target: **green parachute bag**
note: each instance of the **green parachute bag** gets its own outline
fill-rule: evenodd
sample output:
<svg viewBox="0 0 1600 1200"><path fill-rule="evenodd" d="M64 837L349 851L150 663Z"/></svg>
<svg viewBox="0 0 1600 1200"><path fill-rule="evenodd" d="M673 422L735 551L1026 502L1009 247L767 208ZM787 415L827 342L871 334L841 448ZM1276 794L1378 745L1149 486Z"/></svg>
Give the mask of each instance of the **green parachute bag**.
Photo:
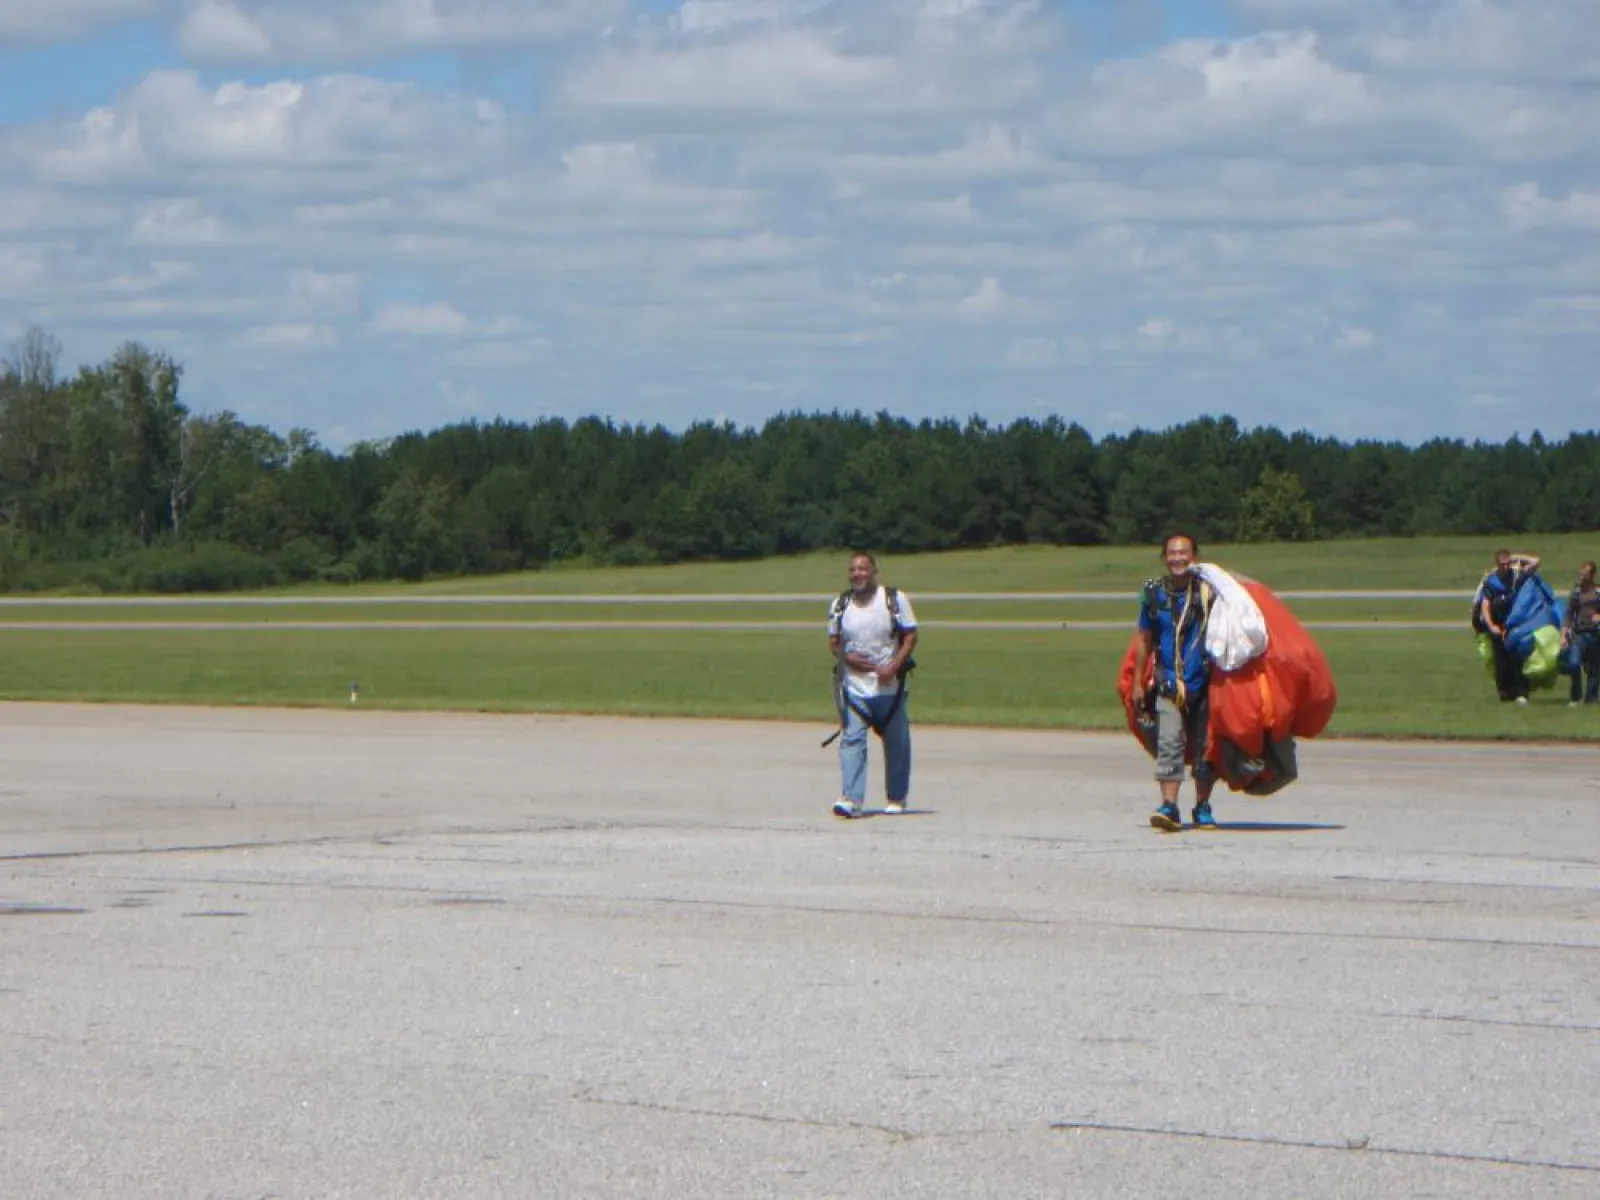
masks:
<svg viewBox="0 0 1600 1200"><path fill-rule="evenodd" d="M1532 687L1547 688L1553 685L1558 675L1562 650L1560 630L1554 626L1546 625L1533 632L1533 645L1522 667L1524 676Z"/></svg>

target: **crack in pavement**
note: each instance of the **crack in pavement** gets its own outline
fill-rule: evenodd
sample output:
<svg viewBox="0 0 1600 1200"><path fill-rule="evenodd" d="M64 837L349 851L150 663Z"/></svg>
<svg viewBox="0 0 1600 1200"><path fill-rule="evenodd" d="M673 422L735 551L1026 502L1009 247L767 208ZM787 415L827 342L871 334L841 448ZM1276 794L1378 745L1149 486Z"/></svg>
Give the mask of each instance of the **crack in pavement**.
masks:
<svg viewBox="0 0 1600 1200"><path fill-rule="evenodd" d="M1065 913L1055 916L964 912L942 913L879 909L865 910L855 905L778 904L773 902L675 896L533 891L518 891L501 901L513 912L519 903L552 902L586 905L649 905L698 907L767 913L857 917L868 913L880 919L1052 928L1068 922L1078 927L1157 933L1174 936L1204 935L1285 939L1333 939L1358 942L1394 942L1423 945L1467 946L1526 950L1530 949L1600 953L1600 945L1452 935L1362 932L1292 928L1238 928L1115 920ZM396 883L277 879L260 876L199 876L181 880L191 886L301 890L318 889L431 896L462 894L459 887L409 885ZM290 846L370 841L366 838L318 839L302 843L281 843ZM156 851L104 852L134 857L146 853L177 854L181 848ZM126 876L128 880L172 883L172 877ZM253 849L268 845L262 842L218 849ZM506 867L529 865L495 860ZM79 857L69 854L44 857Z"/></svg>
<svg viewBox="0 0 1600 1200"><path fill-rule="evenodd" d="M596 1106L659 1112L666 1115L743 1121L785 1127L802 1127L830 1131L844 1131L874 1134L897 1142L908 1143L939 1136L973 1136L965 1131L936 1135L918 1134L890 1126L841 1120L829 1121L803 1117L790 1117L740 1111L732 1111L675 1105L654 1101L620 1099L593 1095L585 1090L572 1095L574 1102Z"/></svg>
<svg viewBox="0 0 1600 1200"><path fill-rule="evenodd" d="M1461 1014L1437 1013L1415 1013L1355 1008L1345 1008L1345 1013L1370 1019L1438 1022L1491 1027L1591 1034L1600 1032L1600 1025L1472 1016ZM1314 1011L1303 1005L1275 1004L1253 1001L1228 1001L1235 1008L1302 1013Z"/></svg>
<svg viewBox="0 0 1600 1200"><path fill-rule="evenodd" d="M598 1096L584 1091L573 1094L573 1101L591 1105L652 1111L667 1115L745 1121L771 1125L874 1134L901 1143L985 1136L1014 1136L1037 1132L1080 1132L1186 1138L1216 1143L1266 1146L1278 1148L1372 1154L1524 1169L1600 1174L1599 1164L1372 1144L1369 1137L1338 1142L1259 1135L1230 1134L1084 1121L1053 1122L1044 1127L1025 1126L946 1130L935 1133L916 1133L892 1126L845 1120L826 1121L815 1118L785 1116Z"/></svg>
<svg viewBox="0 0 1600 1200"><path fill-rule="evenodd" d="M212 843L178 844L149 847L114 847L73 850L0 853L0 862L21 862L87 859L102 857L120 858L193 854L227 853L244 850L290 849L331 845L391 845L404 838L467 835L500 836L513 834L534 835L567 832L590 832L602 830L608 827L599 823L564 823L550 826L465 827L437 830L402 830L374 833Z"/></svg>
<svg viewBox="0 0 1600 1200"><path fill-rule="evenodd" d="M1474 1164L1557 1171L1600 1174L1600 1164L1577 1163L1442 1150L1431 1150L1400 1146L1373 1145L1368 1138L1354 1139L1338 1142L1257 1135L1231 1134L1086 1121L1063 1121L1050 1123L1049 1130L1063 1132L1084 1132L1195 1139L1208 1142L1256 1145L1283 1148L1399 1156Z"/></svg>

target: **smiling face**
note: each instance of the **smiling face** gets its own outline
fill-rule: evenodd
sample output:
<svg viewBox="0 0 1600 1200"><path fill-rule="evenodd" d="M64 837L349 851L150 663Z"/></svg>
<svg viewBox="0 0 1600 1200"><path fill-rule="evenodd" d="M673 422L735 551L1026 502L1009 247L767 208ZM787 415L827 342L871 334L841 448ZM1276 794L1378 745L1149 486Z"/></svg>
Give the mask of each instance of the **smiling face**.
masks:
<svg viewBox="0 0 1600 1200"><path fill-rule="evenodd" d="M1170 575L1176 578L1182 578L1187 575L1195 558L1195 549L1192 541L1187 535L1176 535L1167 539L1164 548L1164 560Z"/></svg>
<svg viewBox="0 0 1600 1200"><path fill-rule="evenodd" d="M849 567L849 580L852 591L859 595L869 593L877 588L877 568L873 558L864 554L859 554L852 557Z"/></svg>

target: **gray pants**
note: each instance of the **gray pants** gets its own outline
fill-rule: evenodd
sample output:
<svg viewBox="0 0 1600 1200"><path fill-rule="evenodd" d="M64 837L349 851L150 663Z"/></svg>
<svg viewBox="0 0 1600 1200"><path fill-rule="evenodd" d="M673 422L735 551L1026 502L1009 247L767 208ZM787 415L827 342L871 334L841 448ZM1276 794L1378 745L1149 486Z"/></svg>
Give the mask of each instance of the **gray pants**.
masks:
<svg viewBox="0 0 1600 1200"><path fill-rule="evenodd" d="M1194 760L1192 774L1197 782L1213 782L1216 777L1214 769L1204 758L1208 728L1208 700L1203 692L1198 699L1191 698L1186 710L1180 710L1174 701L1163 696L1156 700L1156 780L1162 782L1182 781L1184 774L1184 756L1187 747L1192 747Z"/></svg>

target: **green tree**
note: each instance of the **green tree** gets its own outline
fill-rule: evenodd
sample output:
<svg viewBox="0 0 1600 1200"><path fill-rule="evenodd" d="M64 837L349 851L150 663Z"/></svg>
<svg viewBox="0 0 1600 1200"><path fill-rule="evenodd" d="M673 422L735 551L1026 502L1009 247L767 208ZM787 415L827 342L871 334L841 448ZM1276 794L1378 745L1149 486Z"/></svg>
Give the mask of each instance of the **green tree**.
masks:
<svg viewBox="0 0 1600 1200"><path fill-rule="evenodd" d="M384 575L417 582L429 575L453 570L459 563L454 506L447 485L439 481L424 482L406 473L389 486L373 511L376 533L375 546L380 570Z"/></svg>
<svg viewBox="0 0 1600 1200"><path fill-rule="evenodd" d="M1240 503L1237 536L1242 542L1274 542L1311 540L1315 535L1314 509L1298 476L1292 473L1268 467L1263 469L1257 482L1243 496Z"/></svg>

